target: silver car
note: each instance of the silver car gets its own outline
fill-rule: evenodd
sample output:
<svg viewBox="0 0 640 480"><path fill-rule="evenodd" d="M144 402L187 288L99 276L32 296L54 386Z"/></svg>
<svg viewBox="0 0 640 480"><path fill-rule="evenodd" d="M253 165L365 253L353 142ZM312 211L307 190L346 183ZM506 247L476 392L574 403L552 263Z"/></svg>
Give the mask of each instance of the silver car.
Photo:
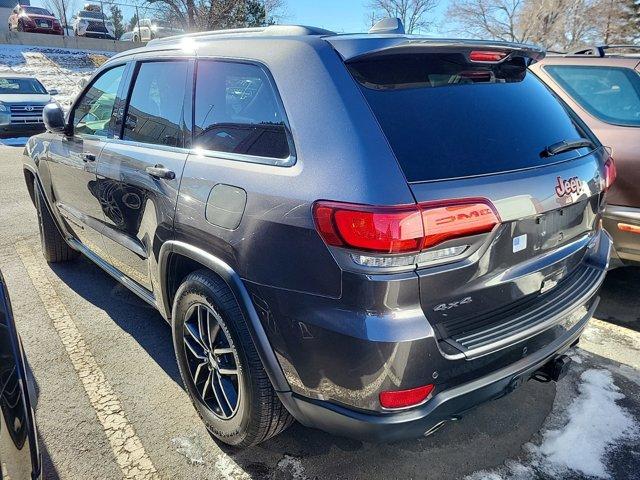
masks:
<svg viewBox="0 0 640 480"><path fill-rule="evenodd" d="M42 115L44 106L55 101L52 96L58 94L56 90L48 91L36 78L17 74L0 75L0 135L5 137L17 134L32 134L39 133L45 130Z"/></svg>

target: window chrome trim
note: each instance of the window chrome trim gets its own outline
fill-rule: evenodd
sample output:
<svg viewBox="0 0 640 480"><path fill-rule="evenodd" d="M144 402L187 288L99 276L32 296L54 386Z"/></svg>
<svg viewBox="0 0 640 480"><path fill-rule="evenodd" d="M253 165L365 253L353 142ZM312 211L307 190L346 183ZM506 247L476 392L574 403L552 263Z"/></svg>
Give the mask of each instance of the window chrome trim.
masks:
<svg viewBox="0 0 640 480"><path fill-rule="evenodd" d="M202 149L200 148L191 148L189 151L189 155L202 156L209 158L215 158L242 162L282 167L290 167L296 164L296 155L290 155L285 158L264 157L251 155Z"/></svg>

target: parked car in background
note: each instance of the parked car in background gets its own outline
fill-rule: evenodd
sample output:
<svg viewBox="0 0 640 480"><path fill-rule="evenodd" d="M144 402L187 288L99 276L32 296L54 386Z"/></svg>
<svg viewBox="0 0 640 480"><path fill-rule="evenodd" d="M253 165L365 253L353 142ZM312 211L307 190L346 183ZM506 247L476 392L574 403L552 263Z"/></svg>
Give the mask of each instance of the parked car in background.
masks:
<svg viewBox="0 0 640 480"><path fill-rule="evenodd" d="M54 14L43 8L25 5L16 5L13 10L8 20L8 26L9 30L48 34L63 35L63 29L59 20L54 15Z"/></svg>
<svg viewBox="0 0 640 480"><path fill-rule="evenodd" d="M79 36L100 38L111 39L115 39L115 27L112 21L107 18L101 10L91 9L87 10L86 7L84 10L80 10L72 20L74 35Z"/></svg>
<svg viewBox="0 0 640 480"><path fill-rule="evenodd" d="M549 55L542 61L532 66L531 70L551 88L574 110L596 135L603 144L611 148L617 171L618 179L607 196L607 205L604 215L604 226L613 238L618 261L612 265L640 264L640 46L613 45L588 48L573 53Z"/></svg>
<svg viewBox="0 0 640 480"><path fill-rule="evenodd" d="M95 74L67 115L55 104L43 111L48 132L31 138L24 149L25 182L38 211L43 252L49 263L71 260L81 252L155 308L171 324L175 353L185 388L207 428L222 442L246 448L287 429L294 418L305 425L369 441L388 441L430 434L479 404L511 392L530 379L560 380L572 360L566 353L577 342L598 303L598 292L606 274L612 240L599 224L605 195L614 178L610 156L582 121L564 106L527 67L544 56L544 50L527 45L406 35L399 19L376 24L371 34L340 35L319 28L281 25L158 39L110 58Z"/></svg>
<svg viewBox="0 0 640 480"><path fill-rule="evenodd" d="M41 461L34 412L36 398L33 377L28 367L12 313L11 304L2 273L0 271L0 478L18 480L41 479Z"/></svg>
<svg viewBox="0 0 640 480"><path fill-rule="evenodd" d="M130 31L126 32L121 36L120 40L124 41L147 42L156 38L162 38L175 35L183 34L184 30L179 28L175 28L161 21L153 21L149 19L140 19L138 24Z"/></svg>
<svg viewBox="0 0 640 480"><path fill-rule="evenodd" d="M44 106L54 101L52 95L58 94L56 90L49 91L35 78L24 75L14 74L0 74L0 135L5 137L20 134L35 134L45 130L42 114Z"/></svg>

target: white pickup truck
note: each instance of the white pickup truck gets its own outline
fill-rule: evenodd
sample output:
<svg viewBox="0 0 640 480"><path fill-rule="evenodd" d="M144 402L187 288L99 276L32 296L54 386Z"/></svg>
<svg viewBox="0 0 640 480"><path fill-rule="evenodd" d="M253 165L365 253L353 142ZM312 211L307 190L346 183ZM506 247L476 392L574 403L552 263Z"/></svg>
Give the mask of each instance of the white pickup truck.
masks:
<svg viewBox="0 0 640 480"><path fill-rule="evenodd" d="M161 38L185 33L183 29L171 27L171 26L163 24L163 22L153 21L149 19L140 19L138 23L134 26L132 30L124 33L120 38L121 41L146 42L156 38Z"/></svg>

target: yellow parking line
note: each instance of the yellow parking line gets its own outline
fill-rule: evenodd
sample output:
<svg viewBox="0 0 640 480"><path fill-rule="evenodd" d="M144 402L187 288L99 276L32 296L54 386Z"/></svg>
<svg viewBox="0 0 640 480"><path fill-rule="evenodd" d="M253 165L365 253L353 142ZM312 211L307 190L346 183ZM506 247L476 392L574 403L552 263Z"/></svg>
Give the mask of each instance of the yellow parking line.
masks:
<svg viewBox="0 0 640 480"><path fill-rule="evenodd" d="M66 307L57 294L42 267L43 261L26 242L18 242L15 248L53 324L78 375L108 439L116 459L125 479L159 479L158 474L141 441L127 418L118 398L82 337Z"/></svg>

